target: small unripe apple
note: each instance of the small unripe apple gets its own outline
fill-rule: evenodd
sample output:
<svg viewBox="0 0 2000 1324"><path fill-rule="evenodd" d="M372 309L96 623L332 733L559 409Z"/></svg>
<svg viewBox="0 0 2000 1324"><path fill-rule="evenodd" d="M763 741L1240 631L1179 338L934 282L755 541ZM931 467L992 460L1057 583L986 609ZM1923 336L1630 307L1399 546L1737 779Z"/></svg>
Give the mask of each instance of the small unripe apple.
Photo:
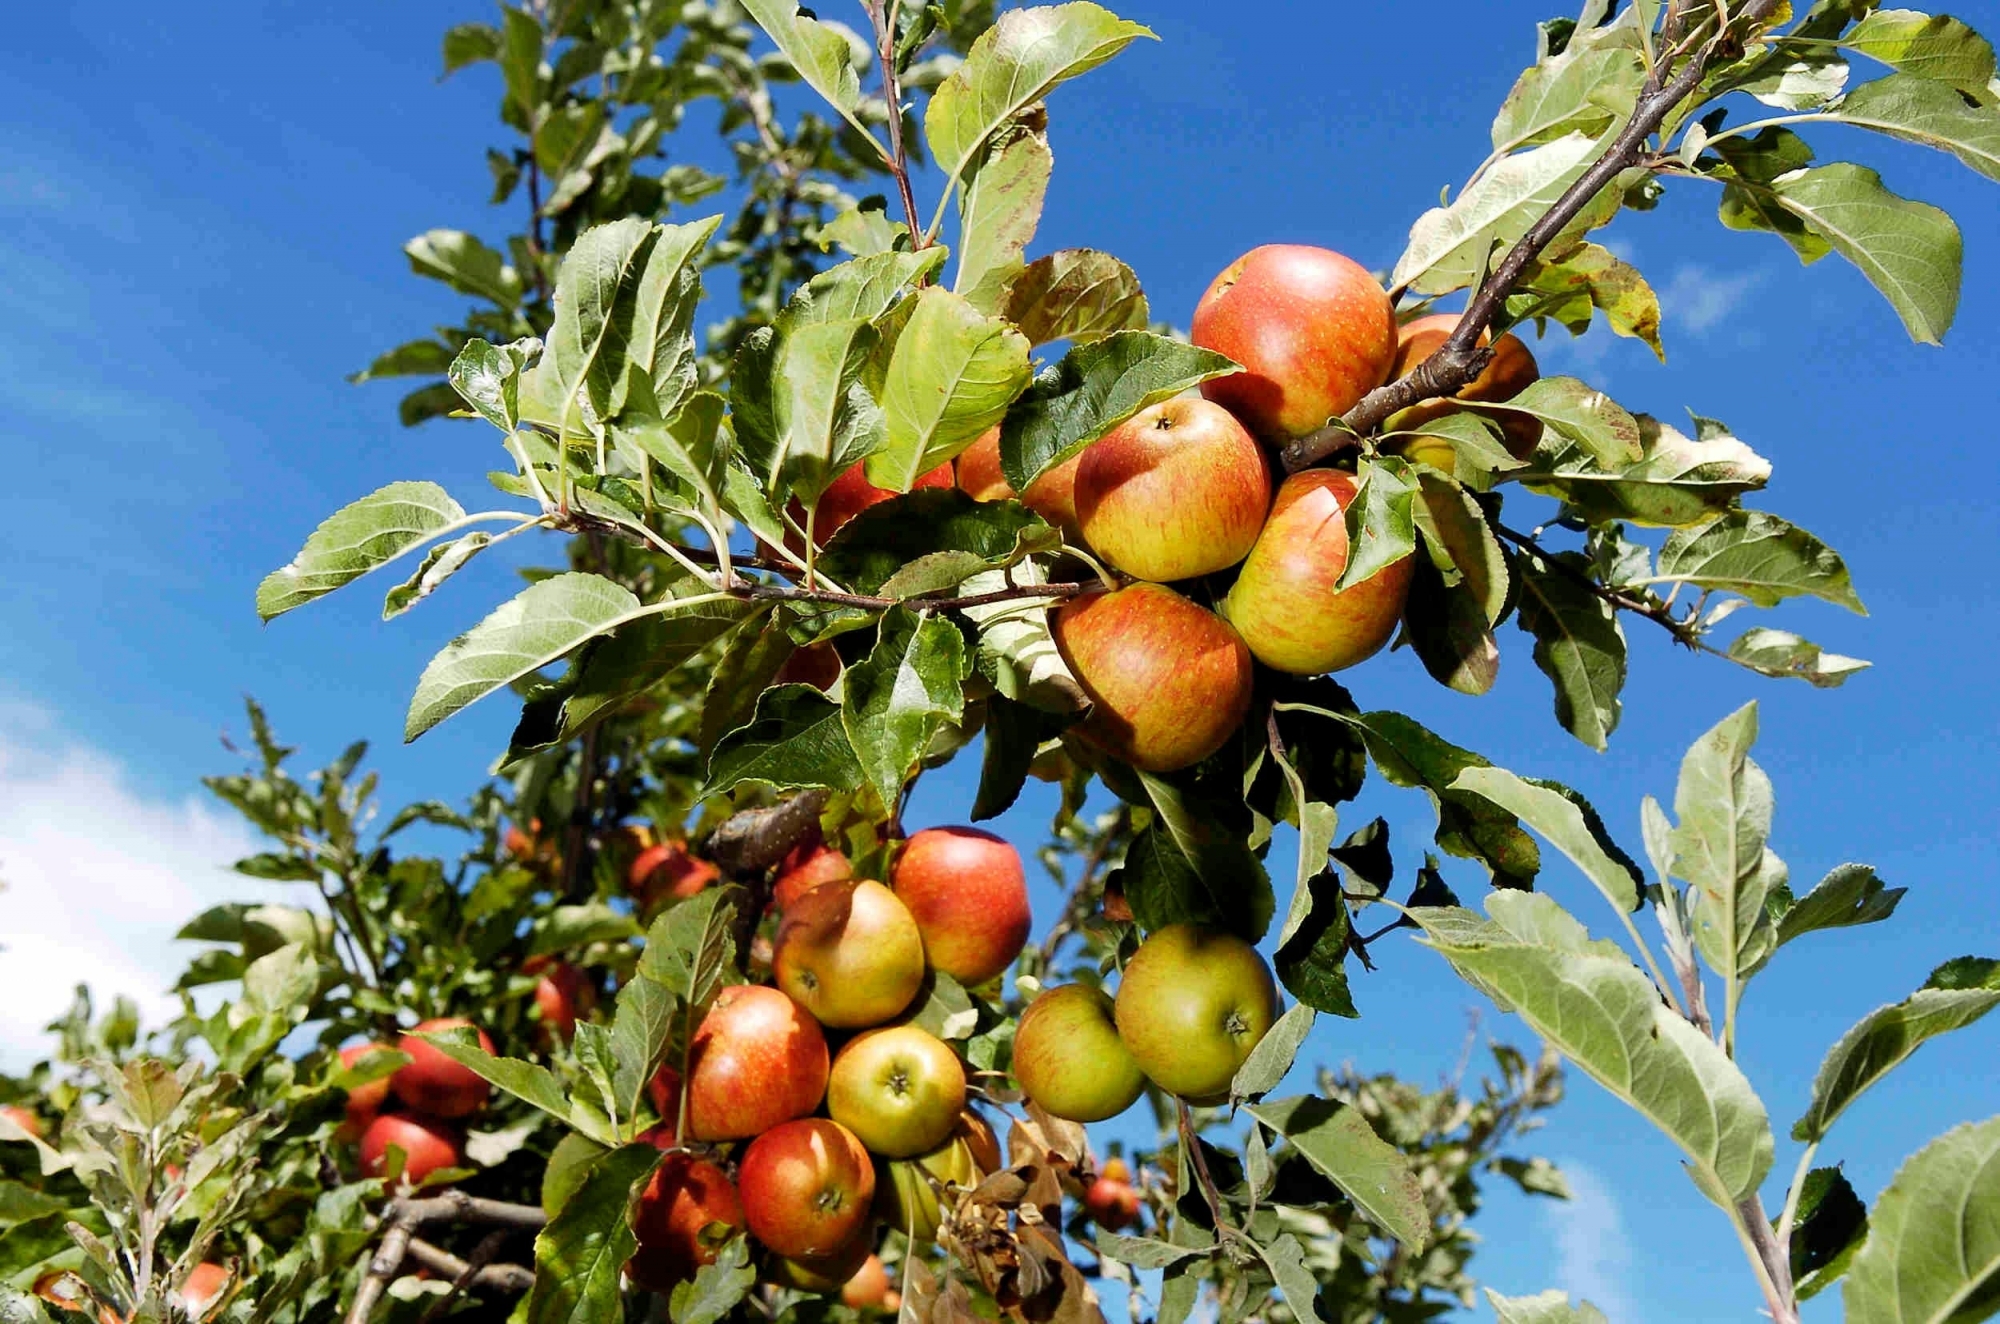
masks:
<svg viewBox="0 0 2000 1324"><path fill-rule="evenodd" d="M439 1169L464 1166L463 1137L458 1128L448 1123L420 1114L399 1113L379 1115L362 1134L359 1144L359 1155L364 1174L380 1177L386 1170L389 1150L392 1145L404 1152L403 1181L413 1184Z"/></svg>
<svg viewBox="0 0 2000 1324"><path fill-rule="evenodd" d="M860 1140L838 1122L808 1117L784 1123L758 1136L743 1153L739 1170L739 1189L750 1232L775 1254L795 1259L825 1259L851 1246L869 1219L875 1187L874 1167Z"/></svg>
<svg viewBox="0 0 2000 1324"><path fill-rule="evenodd" d="M695 1033L689 1050L688 1131L696 1140L717 1141L746 1138L813 1111L825 1095L830 1059L821 1027L797 1003L775 988L738 984L719 991Z"/></svg>
<svg viewBox="0 0 2000 1324"><path fill-rule="evenodd" d="M1493 348L1493 358L1473 382L1457 391L1454 400L1496 403L1508 402L1540 378L1537 361L1524 342L1510 331L1494 342L1489 332L1482 332L1477 344ZM1459 314L1432 314L1414 319L1399 328L1397 351L1390 380L1405 378L1445 344L1461 320ZM1525 459L1534 449L1544 429L1540 420L1524 414L1482 411L1481 416L1501 427L1508 451L1517 459ZM1409 431L1457 410L1451 400L1428 400L1400 411L1385 422L1384 431ZM1422 459L1445 472L1452 472L1451 461L1439 464L1438 446L1449 456L1450 442L1435 437L1406 439L1403 453L1414 459Z"/></svg>
<svg viewBox="0 0 2000 1324"><path fill-rule="evenodd" d="M900 495L893 491L877 487L867 480L862 463L856 463L838 476L826 487L813 513L812 535L815 546L824 547L837 531L862 511ZM954 482L953 466L948 462L918 476L911 490L952 487ZM788 507L791 518L801 528L806 527L807 510L795 498ZM788 533L787 542L796 555L803 555L803 543Z"/></svg>
<svg viewBox="0 0 2000 1324"><path fill-rule="evenodd" d="M1127 1181L1101 1176L1086 1191L1083 1204L1090 1217L1101 1227L1108 1231L1119 1231L1135 1223L1138 1219L1141 1203L1140 1194Z"/></svg>
<svg viewBox="0 0 2000 1324"><path fill-rule="evenodd" d="M910 911L920 931L929 965L969 987L982 984L1003 973L1020 953L1032 929L1032 915L1021 858L1015 848L994 834L969 827L943 827L921 830L909 838L893 869L892 888Z"/></svg>
<svg viewBox="0 0 2000 1324"><path fill-rule="evenodd" d="M1277 993L1270 969L1253 946L1230 933L1177 923L1155 931L1126 965L1115 1003L1115 1020L1121 1038L1144 1073L1161 1089L1201 1105L1224 1100L1238 1069L1277 1018Z"/></svg>
<svg viewBox="0 0 2000 1324"><path fill-rule="evenodd" d="M732 1232L745 1226L744 1210L735 1187L719 1166L685 1153L670 1154L658 1165L634 1208L631 1225L638 1244L625 1269L635 1283L654 1291L668 1292L678 1283L692 1279L699 1268L715 1261L717 1247ZM648 1137L665 1148L672 1145L671 1133Z"/></svg>
<svg viewBox="0 0 2000 1324"><path fill-rule="evenodd" d="M1111 593L1096 589L1071 599L1050 614L1052 637L1064 662L1095 707L1079 731L1099 747L1145 771L1162 772L1184 768L1214 753L1242 723L1252 696L1251 656L1234 629L1214 613L1157 584L1137 583Z"/></svg>
<svg viewBox="0 0 2000 1324"><path fill-rule="evenodd" d="M348 1092L343 1123L333 1136L337 1143L355 1143L374 1120L387 1100L390 1088L390 1078L385 1076L355 1087ZM365 1056L375 1051L393 1051L392 1046L380 1043L364 1043L346 1046L339 1050L339 1059L343 1067L351 1068Z"/></svg>
<svg viewBox="0 0 2000 1324"><path fill-rule="evenodd" d="M841 1287L842 1304L857 1310L879 1310L890 1289L890 1280L880 1257L871 1253L857 1271Z"/></svg>
<svg viewBox="0 0 2000 1324"><path fill-rule="evenodd" d="M907 907L886 886L872 880L824 883L804 893L786 910L777 932L773 967L777 985L826 1026L852 1029L878 1025L900 1014L915 999L926 969L921 934Z"/></svg>
<svg viewBox="0 0 2000 1324"><path fill-rule="evenodd" d="M1370 657L1389 641L1403 612L1413 567L1407 555L1357 584L1335 588L1350 553L1344 513L1358 493L1356 476L1333 469L1311 469L1290 476L1280 487L1269 518L1222 609L1256 658L1273 669L1299 675L1315 675L1351 667Z"/></svg>
<svg viewBox="0 0 2000 1324"><path fill-rule="evenodd" d="M913 1156L935 1148L957 1129L966 1100L966 1081L961 1061L948 1045L916 1025L901 1025L863 1032L844 1046L834 1060L827 1088L828 1113L857 1136L871 1152L893 1158Z"/></svg>
<svg viewBox="0 0 2000 1324"><path fill-rule="evenodd" d="M175 1292L181 1308L191 1319L200 1320L217 1304L229 1286L232 1276L230 1270L220 1264L204 1261L190 1270Z"/></svg>
<svg viewBox="0 0 2000 1324"><path fill-rule="evenodd" d="M565 1044L572 1038L578 1016L587 1016L596 1004L597 990L583 969L571 963L550 961L545 958L532 958L521 967L525 973L541 973L533 995L542 1024Z"/></svg>
<svg viewBox="0 0 2000 1324"><path fill-rule="evenodd" d="M490 1093L488 1082L468 1067L459 1063L416 1035L471 1027L471 1022L462 1018L443 1018L424 1021L399 1039L396 1048L413 1059L390 1077L390 1089L411 1109L437 1118L454 1119L468 1116L484 1105ZM478 1031L478 1045L489 1055L495 1051L492 1039L482 1029Z"/></svg>
<svg viewBox="0 0 2000 1324"><path fill-rule="evenodd" d="M1025 1095L1045 1111L1070 1121L1098 1122L1123 1113L1144 1092L1145 1076L1117 1032L1112 999L1099 988L1085 984L1069 984L1046 990L1031 1003L1019 1022L1014 1044L1013 1072Z"/></svg>
<svg viewBox="0 0 2000 1324"><path fill-rule="evenodd" d="M28 1109L17 1105L0 1105L0 1116L11 1122L30 1137L38 1139L43 1138L44 1132L40 1119Z"/></svg>
<svg viewBox="0 0 2000 1324"><path fill-rule="evenodd" d="M1364 267L1331 250L1303 245L1267 245L1252 250L1221 272L1198 302L1189 332L1193 344L1224 354L1243 366L1244 372L1205 381L1201 393L1229 410L1260 436L1276 439L1305 435L1345 412L1387 377L1396 352L1397 332L1393 309L1384 289Z"/></svg>
<svg viewBox="0 0 2000 1324"><path fill-rule="evenodd" d="M772 895L773 905L782 912L808 891L822 883L850 881L853 877L852 863L844 853L826 844L816 836L789 851L780 864Z"/></svg>
<svg viewBox="0 0 2000 1324"><path fill-rule="evenodd" d="M1261 445L1225 409L1205 399L1173 398L1145 409L1084 450L1075 483L1076 511L1087 544L1119 570L1140 579L1163 583L1191 578L1228 568L1242 560L1256 540L1271 502L1271 473Z"/></svg>
<svg viewBox="0 0 2000 1324"><path fill-rule="evenodd" d="M965 1134L955 1134L934 1150L915 1157L883 1161L878 1165L875 1212L884 1225L907 1235L914 1243L934 1242L950 1202L941 1194L939 1187L970 1188L983 1178Z"/></svg>

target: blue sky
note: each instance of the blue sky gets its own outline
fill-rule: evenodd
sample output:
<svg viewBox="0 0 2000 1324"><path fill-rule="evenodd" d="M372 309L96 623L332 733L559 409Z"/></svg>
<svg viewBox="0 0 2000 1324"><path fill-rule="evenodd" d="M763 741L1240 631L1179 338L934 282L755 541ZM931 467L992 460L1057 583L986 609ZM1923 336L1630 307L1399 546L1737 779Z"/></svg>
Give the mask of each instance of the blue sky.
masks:
<svg viewBox="0 0 2000 1324"><path fill-rule="evenodd" d="M394 798L462 795L503 741L514 714L495 700L404 749L398 742L404 701L425 659L512 588L500 564L471 570L415 613L385 627L365 590L260 627L251 590L331 508L397 477L429 477L473 499L495 454L484 428L395 425L396 386L351 387L341 378L379 351L455 314L456 296L407 274L399 245L433 225L506 233L486 203L494 89L487 72L437 82L436 41L447 23L491 14L480 4L331 8L222 2L179 11L110 1L33 7L15 21L0 131L0 374L11 386L0 434L17 472L0 550L0 872L17 890L0 894L0 986L47 999L46 982L120 970L117 951L159 948L160 928L199 898L244 890L201 869L234 848L229 827L188 800L195 778L228 762L215 742L251 691L314 757L367 736ZM1817 145L1880 166L1891 185L1954 211L1967 239L1965 300L1944 350L1913 347L1881 300L1837 258L1805 272L1777 240L1722 231L1710 195L1689 184L1609 233L1663 293L1669 364L1607 338L1537 345L1546 370L1581 372L1635 409L1720 416L1777 466L1757 502L1815 531L1845 553L1871 617L1814 604L1787 607L1771 621L1877 665L1840 692L1769 682L1681 653L1636 624L1626 718L1607 755L1592 755L1553 725L1547 688L1511 626L1500 687L1482 701L1443 692L1400 654L1348 677L1366 706L1399 706L1515 771L1562 779L1588 793L1635 854L1639 796L1669 797L1684 746L1745 699L1763 700L1762 760L1780 797L1774 845L1803 885L1844 859L1866 860L1912 892L1893 925L1807 939L1751 986L1742 1054L1782 1130L1800 1109L1822 1049L1865 1011L1906 994L1945 956L2000 953L1994 649L1995 383L2000 380L2000 196L1945 158L1830 131ZM1387 267L1415 216L1486 154L1486 122L1531 51L1540 5L1509 0L1410 7L1128 0L1123 10L1161 34L1053 100L1057 182L1037 247L1088 245L1120 253L1144 278L1158 316L1183 322L1213 272L1253 243L1313 241ZM1593 1296L1617 1322L1752 1318L1755 1291L1723 1221L1677 1172L1669 1145L1581 1078L1536 1147L1572 1166L1587 1197L1566 1213L1493 1190L1477 1273L1508 1293L1559 1285ZM1990 1024L1934 1045L1853 1111L1826 1150L1872 1199L1902 1156L1947 1126L2000 1109L2000 1056ZM1398 939L1355 990L1366 1020L1321 1023L1309 1055L1425 1078L1450 1070L1476 998L1427 953ZM1346 825L1388 815L1406 878L1431 827L1421 798L1370 790ZM917 821L962 817L971 768L926 783ZM1559 866L1546 885L1603 933L1611 917ZM1039 799L1010 814L1005 828L1029 845L1050 807ZM59 927L37 898L67 909L57 960L18 940ZM1960 16L1996 30L2000 7L1980 2ZM1485 1028L1524 1041L1520 1024L1488 1014Z"/></svg>

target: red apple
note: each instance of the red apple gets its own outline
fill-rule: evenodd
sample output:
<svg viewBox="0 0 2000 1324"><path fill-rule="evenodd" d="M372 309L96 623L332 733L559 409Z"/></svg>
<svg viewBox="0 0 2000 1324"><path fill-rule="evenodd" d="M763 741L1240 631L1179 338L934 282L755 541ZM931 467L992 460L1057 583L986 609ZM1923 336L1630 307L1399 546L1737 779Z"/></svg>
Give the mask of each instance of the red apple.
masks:
<svg viewBox="0 0 2000 1324"><path fill-rule="evenodd" d="M192 1319L198 1320L204 1317L220 1300L229 1286L232 1276L230 1269L213 1262L201 1262L191 1269L175 1293L183 1311Z"/></svg>
<svg viewBox="0 0 2000 1324"><path fill-rule="evenodd" d="M1051 634L1065 663L1095 707L1080 732L1103 749L1145 771L1162 772L1184 768L1214 753L1242 723L1253 693L1250 651L1226 621L1164 586L1140 582L1114 592L1091 590L1068 601L1050 614Z"/></svg>
<svg viewBox="0 0 2000 1324"><path fill-rule="evenodd" d="M891 886L916 920L929 964L967 986L981 985L1004 972L1022 950L1033 926L1022 861L1017 851L1000 837L968 826L922 829L908 840L894 868Z"/></svg>
<svg viewBox="0 0 2000 1324"><path fill-rule="evenodd" d="M897 496L897 492L877 487L868 481L862 463L857 463L836 477L825 489L814 512L812 534L815 545L823 548L842 526L866 509ZM953 466L948 462L918 476L911 489L950 488L954 482ZM806 527L807 511L795 498L787 507L791 518L801 528ZM787 541L795 555L803 555L803 543L794 535L788 534Z"/></svg>
<svg viewBox="0 0 2000 1324"><path fill-rule="evenodd" d="M871 1152L892 1158L910 1157L934 1149L956 1130L966 1102L966 1077L957 1054L941 1040L913 1024L870 1030L855 1037L834 1058L827 1088L828 1113L857 1136Z"/></svg>
<svg viewBox="0 0 2000 1324"><path fill-rule="evenodd" d="M825 844L816 835L792 849L780 863L772 895L774 906L781 911L789 907L803 894L822 883L848 881L854 877L851 862L844 853Z"/></svg>
<svg viewBox="0 0 2000 1324"><path fill-rule="evenodd" d="M1137 1221L1141 1204L1139 1193L1127 1181L1101 1176L1086 1190L1083 1202L1086 1211L1099 1226L1109 1231L1119 1231Z"/></svg>
<svg viewBox="0 0 2000 1324"><path fill-rule="evenodd" d="M1473 382L1457 391L1454 400L1501 403L1512 399L1539 378L1538 363L1521 338L1509 332L1494 342L1489 332L1482 332L1478 344L1492 346L1495 356ZM1434 314L1418 317L1400 327L1397 350L1390 376L1393 381L1409 375L1444 345L1461 320L1459 314ZM1525 414L1481 413L1502 428L1509 453L1524 460L1539 441L1543 428L1541 421ZM1431 400L1401 410L1384 423L1385 431L1408 431L1457 410L1451 400ZM1451 463L1435 464L1449 453L1450 444L1441 438L1418 438L1407 441L1403 452L1451 473Z"/></svg>
<svg viewBox="0 0 2000 1324"><path fill-rule="evenodd" d="M1072 541L1083 540L1077 513L1075 488L1082 457L1081 452L1037 477L1021 500L1030 509L1061 530ZM976 500L984 502L1011 498L1017 495L1001 469L999 445L1000 429L996 427L976 440L957 460L957 485Z"/></svg>
<svg viewBox="0 0 2000 1324"><path fill-rule="evenodd" d="M746 1138L815 1110L825 1093L829 1069L828 1049L819 1025L787 995L767 986L737 985L719 991L695 1033L689 1052L688 1131L696 1140L717 1141Z"/></svg>
<svg viewBox="0 0 2000 1324"><path fill-rule="evenodd" d="M1269 464L1259 443L1223 407L1202 399L1177 397L1143 410L1082 452L1075 482L1075 503L1081 530L1089 546L1120 570L1139 579L1160 582L1188 579L1228 568L1242 560L1256 541L1272 499Z"/></svg>
<svg viewBox="0 0 2000 1324"><path fill-rule="evenodd" d="M1386 378L1396 353L1397 329L1392 306L1383 288L1365 268L1336 252L1304 245L1267 245L1253 249L1221 272L1199 301L1191 324L1192 343L1234 358L1246 371L1203 383L1202 394L1226 407L1261 437L1286 438L1310 433L1349 409Z"/></svg>
<svg viewBox="0 0 2000 1324"><path fill-rule="evenodd" d="M842 1304L857 1310L879 1310L890 1289L890 1281L886 1269L879 1257L871 1253L860 1267L841 1287Z"/></svg>
<svg viewBox="0 0 2000 1324"><path fill-rule="evenodd" d="M628 885L644 909L668 900L683 900L699 893L719 877L719 871L712 863L693 857L681 841L659 843L644 850L633 860L628 873Z"/></svg>
<svg viewBox="0 0 2000 1324"><path fill-rule="evenodd" d="M731 1233L745 1225L744 1210L737 1191L725 1173L714 1164L685 1153L670 1154L658 1165L634 1208L631 1225L639 1244L625 1267L634 1282L653 1291L668 1292L678 1283L692 1279L699 1268L714 1261L717 1248ZM673 1136L669 1133L648 1136L655 1144L670 1148Z"/></svg>
<svg viewBox="0 0 2000 1324"><path fill-rule="evenodd" d="M925 968L922 936L906 905L878 881L827 882L804 893L786 911L776 934L773 971L778 985L826 1026L860 1028L884 1023L908 1007L922 984Z"/></svg>
<svg viewBox="0 0 2000 1324"><path fill-rule="evenodd" d="M572 1038L578 1016L587 1016L596 1003L597 991L581 967L565 962L555 962L538 957L523 963L524 973L543 972L534 990L534 1000L543 1025L564 1042Z"/></svg>
<svg viewBox="0 0 2000 1324"><path fill-rule="evenodd" d="M1353 474L1331 469L1312 469L1292 475L1281 485L1267 523L1222 608L1254 656L1269 667L1292 674L1313 675L1349 668L1373 655L1391 639L1408 597L1412 563L1408 555L1344 590L1334 587L1348 561L1349 547L1344 513L1355 497L1359 482Z"/></svg>
<svg viewBox="0 0 2000 1324"><path fill-rule="evenodd" d="M743 1153L739 1171L739 1188L750 1231L762 1244L783 1257L808 1260L829 1257L851 1245L869 1219L875 1184L871 1161L860 1140L836 1121L811 1118L786 1122L760 1134Z"/></svg>
<svg viewBox="0 0 2000 1324"><path fill-rule="evenodd" d="M416 1114L386 1114L377 1117L360 1137L359 1153L363 1171L370 1176L381 1176L386 1169L389 1149L393 1145L405 1153L402 1180L412 1184L438 1169L464 1166L463 1137L457 1127L430 1117Z"/></svg>
<svg viewBox="0 0 2000 1324"><path fill-rule="evenodd" d="M0 1106L0 1116L5 1118L31 1137L38 1139L43 1138L44 1132L40 1119L28 1109L17 1105Z"/></svg>
<svg viewBox="0 0 2000 1324"><path fill-rule="evenodd" d="M1017 495L1002 471L999 445L1001 429L996 425L977 438L955 461L955 481L957 486L978 501L987 502L1011 498Z"/></svg>
<svg viewBox="0 0 2000 1324"><path fill-rule="evenodd" d="M672 1064L662 1064L648 1083L648 1098L663 1125L671 1128L675 1124L683 1094L683 1076Z"/></svg>
<svg viewBox="0 0 2000 1324"><path fill-rule="evenodd" d="M1144 1092L1144 1075L1117 1033L1112 999L1099 988L1086 984L1069 984L1046 990L1029 1005L1016 1028L1012 1070L1026 1097L1054 1116L1078 1122L1100 1122L1124 1112Z"/></svg>
<svg viewBox="0 0 2000 1324"><path fill-rule="evenodd" d="M374 1120L387 1100L390 1087L390 1078L385 1076L356 1087L348 1092L345 1108L345 1120L334 1136L337 1143L355 1143ZM350 1068L371 1052L394 1051L391 1045L379 1043L361 1043L339 1049L339 1059L343 1067Z"/></svg>
<svg viewBox="0 0 2000 1324"><path fill-rule="evenodd" d="M400 1100L413 1110L440 1118L453 1119L467 1116L482 1107L490 1094L488 1083L476 1073L452 1059L416 1035L472 1026L470 1021L462 1018L446 1018L424 1021L399 1040L396 1047L413 1059L390 1076L390 1088ZM493 1042L483 1029L478 1031L478 1045L490 1055L494 1052Z"/></svg>
<svg viewBox="0 0 2000 1324"><path fill-rule="evenodd" d="M1155 931L1126 965L1114 1007L1119 1036L1146 1076L1165 1091L1202 1104L1225 1100L1236 1072L1278 1015L1276 988L1269 968L1253 946L1233 934L1178 923Z"/></svg>

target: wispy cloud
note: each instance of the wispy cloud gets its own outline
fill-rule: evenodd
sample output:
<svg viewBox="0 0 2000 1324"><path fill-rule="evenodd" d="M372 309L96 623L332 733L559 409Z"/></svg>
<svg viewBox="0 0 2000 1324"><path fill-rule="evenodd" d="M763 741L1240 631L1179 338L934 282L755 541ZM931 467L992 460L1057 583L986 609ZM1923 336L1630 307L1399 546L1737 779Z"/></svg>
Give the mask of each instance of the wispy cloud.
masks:
<svg viewBox="0 0 2000 1324"><path fill-rule="evenodd" d="M50 1045L42 1028L68 1005L75 984L88 983L102 1004L118 993L135 999L151 1026L175 1013L178 1001L167 993L191 950L172 936L198 910L226 899L254 896L258 885L227 871L227 864L254 849L246 828L192 796L176 800L153 797L135 788L116 761L66 738L51 716L30 707L0 707L0 1069L19 1070L46 1055Z"/></svg>
<svg viewBox="0 0 2000 1324"><path fill-rule="evenodd" d="M1541 1204L1542 1216L1548 1222L1557 1257L1557 1286L1570 1293L1574 1300L1588 1299L1617 1324L1640 1324L1641 1316L1629 1287L1629 1275L1634 1256L1619 1206L1606 1181L1588 1165L1563 1159L1558 1163L1571 1189L1571 1200Z"/></svg>
<svg viewBox="0 0 2000 1324"><path fill-rule="evenodd" d="M1720 273L1699 265L1685 264L1676 269L1667 285L1659 291L1663 320L1693 335L1703 335L1720 325L1731 316L1755 287L1763 281L1765 272L1755 270L1739 273Z"/></svg>

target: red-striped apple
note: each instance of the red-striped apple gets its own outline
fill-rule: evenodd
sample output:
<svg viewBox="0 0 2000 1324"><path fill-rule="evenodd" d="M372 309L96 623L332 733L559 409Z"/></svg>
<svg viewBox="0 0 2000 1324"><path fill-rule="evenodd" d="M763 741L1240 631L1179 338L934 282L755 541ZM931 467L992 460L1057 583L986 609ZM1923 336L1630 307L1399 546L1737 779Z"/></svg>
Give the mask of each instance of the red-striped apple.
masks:
<svg viewBox="0 0 2000 1324"><path fill-rule="evenodd" d="M1020 854L1001 837L968 826L924 829L911 836L893 868L892 888L909 909L919 929L929 964L967 986L981 985L1004 972L1021 951L1032 929L1032 915Z"/></svg>
<svg viewBox="0 0 2000 1324"><path fill-rule="evenodd" d="M1255 542L1271 503L1271 475L1262 447L1227 410L1207 400L1185 397L1168 400L1141 411L1082 452L1075 483L1075 503L1082 533L1089 546L1119 570L1140 579L1163 583L1225 570L1242 560Z"/></svg>

